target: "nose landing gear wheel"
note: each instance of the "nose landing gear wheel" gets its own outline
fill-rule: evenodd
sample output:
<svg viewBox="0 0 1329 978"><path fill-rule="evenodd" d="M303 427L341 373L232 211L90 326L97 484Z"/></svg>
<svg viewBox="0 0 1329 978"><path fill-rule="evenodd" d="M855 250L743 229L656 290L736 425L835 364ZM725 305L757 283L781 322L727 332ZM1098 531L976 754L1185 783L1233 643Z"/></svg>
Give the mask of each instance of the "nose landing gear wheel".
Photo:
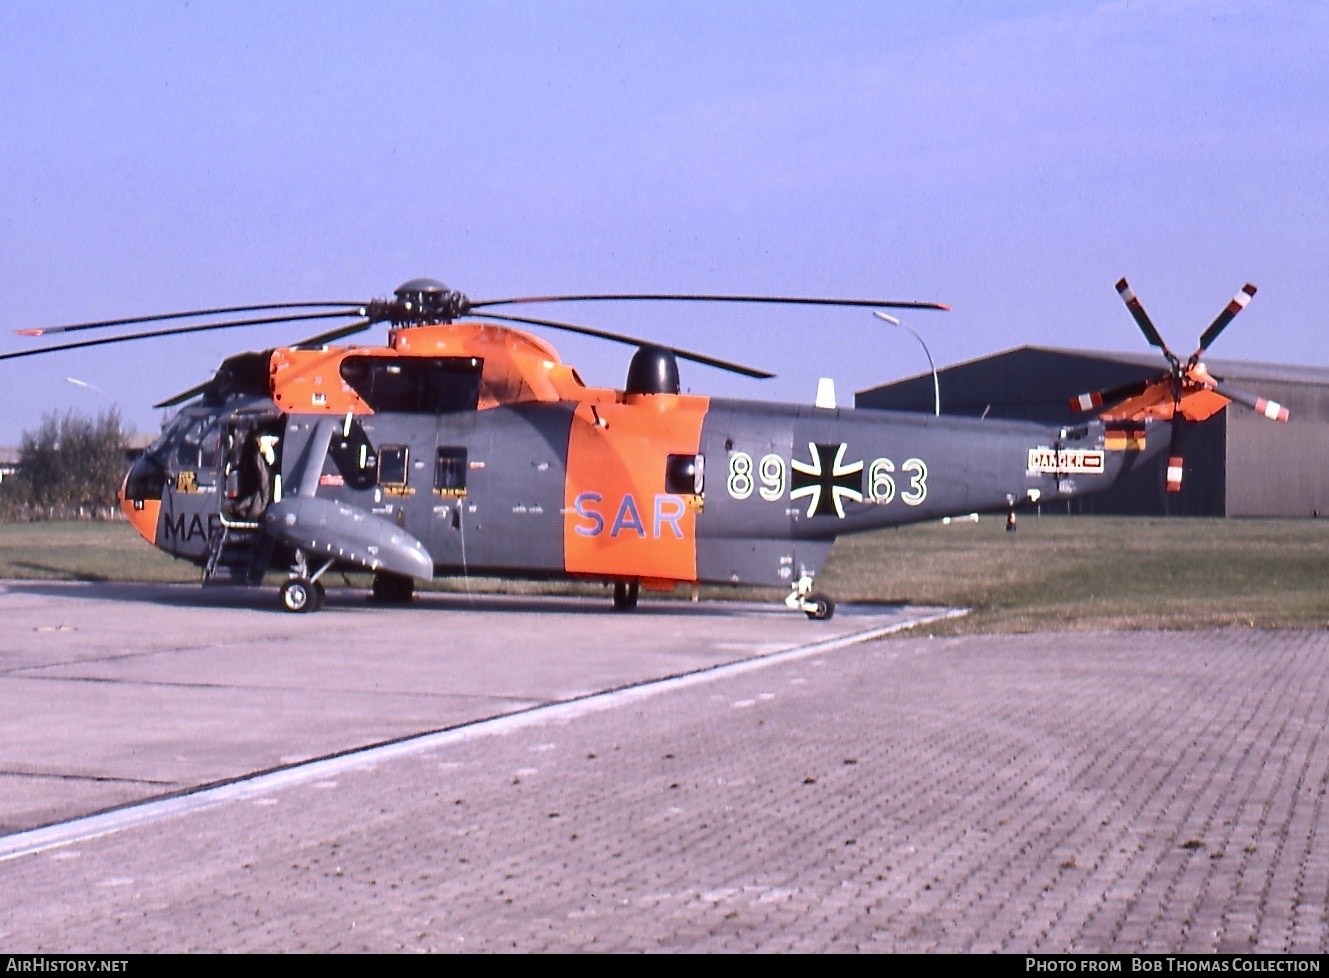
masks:
<svg viewBox="0 0 1329 978"><path fill-rule="evenodd" d="M293 613L305 613L319 610L322 606L325 593L321 584L301 577L296 577L285 582L280 589L281 602L284 609Z"/></svg>
<svg viewBox="0 0 1329 978"><path fill-rule="evenodd" d="M815 592L806 596L803 602L803 609L810 620L828 620L834 615L835 607L835 601L828 595Z"/></svg>

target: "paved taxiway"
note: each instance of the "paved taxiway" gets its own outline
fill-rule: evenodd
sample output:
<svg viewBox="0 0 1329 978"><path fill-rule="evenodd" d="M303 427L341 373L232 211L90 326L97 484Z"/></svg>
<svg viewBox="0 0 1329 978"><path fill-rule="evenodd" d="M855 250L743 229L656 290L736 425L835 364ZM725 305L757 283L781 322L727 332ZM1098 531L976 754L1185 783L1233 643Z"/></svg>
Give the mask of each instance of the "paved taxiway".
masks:
<svg viewBox="0 0 1329 978"><path fill-rule="evenodd" d="M119 830L0 860L0 946L13 951L542 949L1324 951L1329 948L1329 734L1329 633L1107 634L875 641L770 655L898 622L901 609L853 609L826 624L760 607L674 604L619 616L584 601L428 598L415 608L385 611L347 594L318 616L288 616L253 603L253 594L158 587L10 583L0 587L0 817L9 833L107 807L504 713L521 716L329 769ZM660 687L639 684L737 660L751 663ZM622 687L633 689L569 708L547 705Z"/></svg>

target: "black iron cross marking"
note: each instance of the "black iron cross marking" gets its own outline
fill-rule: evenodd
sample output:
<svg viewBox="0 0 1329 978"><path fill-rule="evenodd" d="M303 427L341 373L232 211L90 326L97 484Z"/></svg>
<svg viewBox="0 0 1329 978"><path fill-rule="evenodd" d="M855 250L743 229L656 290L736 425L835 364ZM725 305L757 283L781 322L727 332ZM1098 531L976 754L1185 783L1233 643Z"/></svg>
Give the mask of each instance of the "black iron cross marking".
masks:
<svg viewBox="0 0 1329 978"><path fill-rule="evenodd" d="M847 449L846 444L830 445L809 443L811 463L806 463L791 458L791 499L809 498L807 517L835 514L840 519L846 518L842 500L862 501L863 461L844 465L843 457Z"/></svg>

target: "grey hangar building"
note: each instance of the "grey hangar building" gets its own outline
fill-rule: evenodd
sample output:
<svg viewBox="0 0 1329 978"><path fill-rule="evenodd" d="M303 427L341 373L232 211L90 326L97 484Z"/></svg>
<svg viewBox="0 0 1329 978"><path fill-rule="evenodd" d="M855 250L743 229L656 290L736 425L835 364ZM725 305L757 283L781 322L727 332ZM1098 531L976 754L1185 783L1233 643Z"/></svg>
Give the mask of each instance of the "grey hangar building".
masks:
<svg viewBox="0 0 1329 978"><path fill-rule="evenodd" d="M1181 493L1164 492L1166 449L1103 492L1053 504L1055 510L1078 514L1305 518L1329 516L1329 368L1281 365L1216 359L1206 361L1211 373L1236 387L1279 402L1290 410L1287 424L1275 423L1238 404L1232 404L1204 423L1187 425L1182 445L1185 467ZM1131 354L1024 346L937 370L942 415L1030 420L1074 427L1094 416L1071 410L1072 397L1159 375L1163 365L1157 354ZM856 393L855 407L933 413L934 404L933 376L926 373ZM1149 439L1168 438L1166 426L1150 426Z"/></svg>

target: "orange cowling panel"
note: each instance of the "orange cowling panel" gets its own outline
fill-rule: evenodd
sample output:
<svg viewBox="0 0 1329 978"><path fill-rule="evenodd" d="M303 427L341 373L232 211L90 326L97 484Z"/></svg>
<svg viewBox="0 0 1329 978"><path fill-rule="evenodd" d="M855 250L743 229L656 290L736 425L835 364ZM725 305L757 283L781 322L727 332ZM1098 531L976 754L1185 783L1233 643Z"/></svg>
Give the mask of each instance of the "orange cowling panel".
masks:
<svg viewBox="0 0 1329 978"><path fill-rule="evenodd" d="M126 498L122 489L119 498L121 509L132 526L146 541L155 546L161 506L161 501L156 499L136 501Z"/></svg>
<svg viewBox="0 0 1329 978"><path fill-rule="evenodd" d="M1189 421L1204 421L1231 403L1229 399L1204 386L1188 385L1183 391L1178 412L1169 384L1161 381L1152 385L1141 394L1100 413L1099 417L1106 421L1170 421L1176 412Z"/></svg>
<svg viewBox="0 0 1329 978"><path fill-rule="evenodd" d="M1220 411L1230 403L1229 399L1210 389L1205 389L1183 395L1180 407L1180 412L1185 419L1192 421L1203 421Z"/></svg>
<svg viewBox="0 0 1329 978"><path fill-rule="evenodd" d="M461 322L443 325L414 327L395 330L389 336L390 347L395 354L418 356L466 356L483 360L479 408L483 410L505 404L530 401L558 401L561 395L550 378L551 372L561 365L556 351L545 341L522 331L486 323Z"/></svg>
<svg viewBox="0 0 1329 978"><path fill-rule="evenodd" d="M381 348L358 349L354 348L340 348L305 350L281 348L274 351L270 359L271 397L279 408L291 413L372 414L371 410L351 386L342 379L340 372L342 360L349 354L371 355L389 353Z"/></svg>
<svg viewBox="0 0 1329 978"><path fill-rule="evenodd" d="M293 413L372 414L371 408L341 376L341 364L346 357L472 357L483 361L479 406L481 410L518 402L581 399L584 388L571 369L562 364L552 346L537 337L518 330L481 323L456 323L395 329L390 335L388 347L334 347L323 349L275 349L270 359L271 397L280 408Z"/></svg>
<svg viewBox="0 0 1329 978"><path fill-rule="evenodd" d="M646 578L680 581L696 581L696 515L700 497L667 493L665 483L668 455L695 455L699 449L701 428L710 399L687 395L643 395L630 398L627 403L582 403L576 410L569 439L564 519L565 570L569 573L609 578Z"/></svg>

